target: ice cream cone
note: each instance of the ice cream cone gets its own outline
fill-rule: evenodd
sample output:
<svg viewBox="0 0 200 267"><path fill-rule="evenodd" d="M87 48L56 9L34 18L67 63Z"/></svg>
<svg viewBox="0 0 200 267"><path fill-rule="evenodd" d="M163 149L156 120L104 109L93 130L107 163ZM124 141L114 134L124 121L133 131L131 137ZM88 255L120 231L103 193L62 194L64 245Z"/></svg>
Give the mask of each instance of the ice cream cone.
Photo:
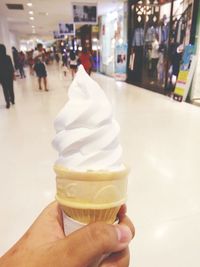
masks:
<svg viewBox="0 0 200 267"><path fill-rule="evenodd" d="M87 224L93 222L99 221L103 221L111 224L115 222L118 212L122 204L124 204L126 200L127 178L128 171L126 167L123 170L110 172L112 171L96 171L78 172L67 169L61 166L55 165L54 168L56 175L57 191L56 198L58 202L61 206L65 214L77 221Z"/></svg>

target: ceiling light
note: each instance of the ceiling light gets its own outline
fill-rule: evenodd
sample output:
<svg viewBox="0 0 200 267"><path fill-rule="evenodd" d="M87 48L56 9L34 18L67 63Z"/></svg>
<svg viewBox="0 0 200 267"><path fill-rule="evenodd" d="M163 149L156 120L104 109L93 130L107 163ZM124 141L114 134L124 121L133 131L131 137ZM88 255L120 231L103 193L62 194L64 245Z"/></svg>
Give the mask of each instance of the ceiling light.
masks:
<svg viewBox="0 0 200 267"><path fill-rule="evenodd" d="M28 5L26 6L31 7L32 5L32 3L30 2L26 4Z"/></svg>
<svg viewBox="0 0 200 267"><path fill-rule="evenodd" d="M34 12L33 11L29 11L29 14L32 15L33 15Z"/></svg>
<svg viewBox="0 0 200 267"><path fill-rule="evenodd" d="M34 17L31 17L28 19L33 20L34 20Z"/></svg>
<svg viewBox="0 0 200 267"><path fill-rule="evenodd" d="M50 14L47 12L45 12L41 11L43 12L38 12L39 15L44 16L48 16Z"/></svg>

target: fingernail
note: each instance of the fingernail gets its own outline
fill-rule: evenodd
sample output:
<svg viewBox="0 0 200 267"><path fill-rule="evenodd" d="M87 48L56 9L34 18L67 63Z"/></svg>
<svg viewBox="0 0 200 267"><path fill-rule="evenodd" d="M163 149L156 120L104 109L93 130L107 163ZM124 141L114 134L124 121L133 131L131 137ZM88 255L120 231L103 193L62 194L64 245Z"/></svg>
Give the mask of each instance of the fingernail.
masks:
<svg viewBox="0 0 200 267"><path fill-rule="evenodd" d="M130 242L132 238L132 234L130 228L128 226L124 225L116 225L116 229L115 227L117 233L118 239L121 243L128 243Z"/></svg>

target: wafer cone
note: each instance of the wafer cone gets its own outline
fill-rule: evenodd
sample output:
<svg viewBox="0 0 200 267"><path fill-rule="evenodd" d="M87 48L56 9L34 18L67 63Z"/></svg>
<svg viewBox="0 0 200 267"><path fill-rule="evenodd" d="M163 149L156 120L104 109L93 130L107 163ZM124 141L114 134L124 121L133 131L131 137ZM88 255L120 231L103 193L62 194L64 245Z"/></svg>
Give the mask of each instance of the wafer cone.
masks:
<svg viewBox="0 0 200 267"><path fill-rule="evenodd" d="M56 173L56 177L57 191L56 198L58 202L61 206L65 214L77 221L87 224L93 222L99 221L103 221L111 224L115 222L118 212L122 204L124 204L126 199L127 183L127 178L128 170L124 169L120 171L116 171L110 172L102 171L96 172L98 171L77 172L67 169L61 166L55 165L54 169Z"/></svg>

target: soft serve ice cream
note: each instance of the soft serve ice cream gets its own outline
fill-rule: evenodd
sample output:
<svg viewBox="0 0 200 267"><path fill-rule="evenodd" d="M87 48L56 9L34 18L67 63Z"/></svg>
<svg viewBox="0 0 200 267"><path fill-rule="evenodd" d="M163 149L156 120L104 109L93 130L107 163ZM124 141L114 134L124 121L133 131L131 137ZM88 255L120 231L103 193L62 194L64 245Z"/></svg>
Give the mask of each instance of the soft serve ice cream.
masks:
<svg viewBox="0 0 200 267"><path fill-rule="evenodd" d="M82 66L80 66L75 78L70 87L68 92L69 100L65 106L58 115L55 121L56 136L53 141L53 145L60 155L55 165L60 165L73 170L80 171L101 171L109 170L111 171L120 170L124 168L122 161L122 149L119 143L118 138L120 128L117 122L113 117L111 105L106 97L104 92L96 82L89 77Z"/></svg>
<svg viewBox="0 0 200 267"><path fill-rule="evenodd" d="M55 163L54 169L56 173L56 178L57 190L56 199L63 209L64 214L82 223L88 223L98 221L104 221L108 223L113 223L121 206L126 201L127 175L127 170L122 161L122 149L118 139L119 132L120 128L117 122L113 117L111 105L99 85L89 77L82 66L80 66L74 80L71 85L68 92L68 101L55 120L56 135L53 141L53 145L58 152L58 158Z"/></svg>

